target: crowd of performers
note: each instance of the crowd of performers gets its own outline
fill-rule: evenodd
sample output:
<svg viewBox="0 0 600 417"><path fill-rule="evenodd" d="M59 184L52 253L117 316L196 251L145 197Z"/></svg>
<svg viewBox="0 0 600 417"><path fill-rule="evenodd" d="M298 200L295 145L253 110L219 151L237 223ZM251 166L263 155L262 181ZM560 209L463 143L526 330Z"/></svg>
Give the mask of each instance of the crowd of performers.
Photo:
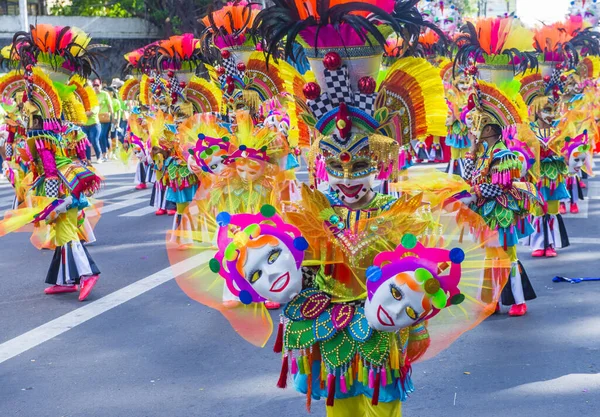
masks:
<svg viewBox="0 0 600 417"><path fill-rule="evenodd" d="M206 255L195 269L176 278L188 296L221 312L244 339L263 347L273 333L272 315L264 310L281 308L273 350L281 356L281 373L276 385L285 388L290 380L305 397L308 410L314 400L325 400L328 416L400 416L402 403L414 389L410 369L415 360L432 357L494 312L523 317L536 294L516 251L519 244L530 245L533 257L554 257L569 241L561 213L577 213L586 175L592 175L593 154L598 148L600 34L593 31L596 3L574 4L566 21L529 29L513 16L462 21L460 11L449 1L366 1L353 2L277 1L265 8L245 2L230 3L206 16L201 37L183 33L125 54L127 77L118 94L131 110L123 148L138 161L135 178L138 189L152 183L152 203L157 215L172 214L174 221L166 239L170 262L176 263L200 252ZM15 35L12 45L2 52L14 69L0 80L6 138L4 171L15 188L15 206L0 224L0 235L17 230L32 232L35 247L56 250L46 278L47 294L79 291L79 300L87 298L100 273L86 248L102 206L90 198L103 182L86 157L87 140L81 126L97 104L87 80L97 64L89 37L79 29L38 25ZM411 168L417 162L449 160L447 172ZM296 174L307 166L309 183L298 182Z"/></svg>

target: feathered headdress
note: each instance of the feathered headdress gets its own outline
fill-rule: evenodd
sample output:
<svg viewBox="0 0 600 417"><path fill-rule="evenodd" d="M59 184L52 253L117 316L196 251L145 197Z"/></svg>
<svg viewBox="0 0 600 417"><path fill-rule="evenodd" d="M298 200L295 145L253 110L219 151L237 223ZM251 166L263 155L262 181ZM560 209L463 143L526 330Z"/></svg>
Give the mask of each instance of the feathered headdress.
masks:
<svg viewBox="0 0 600 417"><path fill-rule="evenodd" d="M210 49L209 45L214 45L221 50L229 48L239 48L245 46L255 49L255 41L251 36L250 32L253 27L255 19L259 12L260 4L252 2L242 1L236 1L228 3L220 9L215 11L211 11L200 21L207 27L203 36L203 44L206 50Z"/></svg>
<svg viewBox="0 0 600 417"><path fill-rule="evenodd" d="M473 118L473 126L480 130L488 124L496 124L503 128L527 124L528 120L527 106L519 94L520 83L517 81L505 84L502 87L479 80L475 85L476 92L472 95L473 101L475 106Z"/></svg>
<svg viewBox="0 0 600 417"><path fill-rule="evenodd" d="M387 34L393 31L403 34L412 44L416 39L424 22L415 6L417 0L402 0L395 3L391 0L377 0L348 2L343 0L276 0L273 5L265 8L257 15L255 27L257 35L265 41L267 54L276 56L280 43L283 42L284 56L294 59L294 46L297 41L306 48L306 53L318 57L318 48L328 48L369 47L378 46L382 49L386 42Z"/></svg>
<svg viewBox="0 0 600 417"><path fill-rule="evenodd" d="M461 34L456 38L455 43L459 48L454 62L455 68L459 66L468 67L473 60L479 64L480 73L484 68L512 67L512 73L506 78L512 78L513 74L523 72L529 68L537 68L537 58L531 44L532 32L524 27L520 21L512 17L504 17L500 18L488 18L480 19L474 24L468 21L461 29ZM488 81L494 81L489 77L481 76Z"/></svg>
<svg viewBox="0 0 600 417"><path fill-rule="evenodd" d="M173 36L166 40L159 41L157 45L157 69L164 71L170 70L178 72L181 79L181 72L185 72L195 74L197 67L205 63L205 60L200 47L200 40L194 38L194 34L188 33L183 35Z"/></svg>
<svg viewBox="0 0 600 417"><path fill-rule="evenodd" d="M84 78L88 78L92 74L97 63L97 59L89 44L91 39L88 35L79 28L54 26L49 24L39 24L31 27L29 32L21 31L16 33L13 38L11 55L19 57L18 64L21 68L27 68L44 63L53 73L62 73L68 78L73 73L77 74Z"/></svg>

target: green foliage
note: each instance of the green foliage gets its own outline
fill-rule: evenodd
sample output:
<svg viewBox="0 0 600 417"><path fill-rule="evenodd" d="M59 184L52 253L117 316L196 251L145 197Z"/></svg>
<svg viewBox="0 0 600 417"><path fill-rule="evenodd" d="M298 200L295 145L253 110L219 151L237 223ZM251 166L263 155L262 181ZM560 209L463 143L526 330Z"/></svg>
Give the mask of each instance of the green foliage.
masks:
<svg viewBox="0 0 600 417"><path fill-rule="evenodd" d="M175 34L190 32L198 34L201 28L197 20L205 14L208 6L213 3L210 0L82 0L59 0L50 10L50 15L104 17L118 18L137 17L147 20L162 30L165 37Z"/></svg>

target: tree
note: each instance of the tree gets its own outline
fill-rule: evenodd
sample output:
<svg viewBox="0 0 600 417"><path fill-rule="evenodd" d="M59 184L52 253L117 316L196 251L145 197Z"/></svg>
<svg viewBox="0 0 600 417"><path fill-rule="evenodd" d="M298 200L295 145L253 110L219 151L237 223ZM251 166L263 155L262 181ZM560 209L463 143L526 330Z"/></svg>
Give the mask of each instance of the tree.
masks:
<svg viewBox="0 0 600 417"><path fill-rule="evenodd" d="M162 30L165 37L177 34L190 32L198 35L202 28L198 19L205 15L212 0L123 0L119 1L113 0L61 0L49 10L52 15L75 16L114 17L118 18L131 17L138 17L148 21Z"/></svg>

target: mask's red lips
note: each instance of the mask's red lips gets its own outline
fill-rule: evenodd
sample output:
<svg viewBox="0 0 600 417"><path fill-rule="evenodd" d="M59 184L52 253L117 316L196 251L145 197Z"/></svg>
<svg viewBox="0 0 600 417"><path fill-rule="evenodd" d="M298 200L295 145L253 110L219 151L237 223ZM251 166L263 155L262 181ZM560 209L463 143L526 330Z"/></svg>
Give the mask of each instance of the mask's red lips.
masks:
<svg viewBox="0 0 600 417"><path fill-rule="evenodd" d="M395 325L394 321L384 308L380 305L378 309L377 317L379 322L384 326L386 326L391 327Z"/></svg>
<svg viewBox="0 0 600 417"><path fill-rule="evenodd" d="M352 186L348 186L341 184L337 185L341 192L346 196L352 198L356 197L360 192L363 186L364 185L360 184Z"/></svg>
<svg viewBox="0 0 600 417"><path fill-rule="evenodd" d="M290 281L290 276L289 272L286 272L286 273L277 278L272 285L270 289L271 292L276 292L274 293L282 292L288 285Z"/></svg>

